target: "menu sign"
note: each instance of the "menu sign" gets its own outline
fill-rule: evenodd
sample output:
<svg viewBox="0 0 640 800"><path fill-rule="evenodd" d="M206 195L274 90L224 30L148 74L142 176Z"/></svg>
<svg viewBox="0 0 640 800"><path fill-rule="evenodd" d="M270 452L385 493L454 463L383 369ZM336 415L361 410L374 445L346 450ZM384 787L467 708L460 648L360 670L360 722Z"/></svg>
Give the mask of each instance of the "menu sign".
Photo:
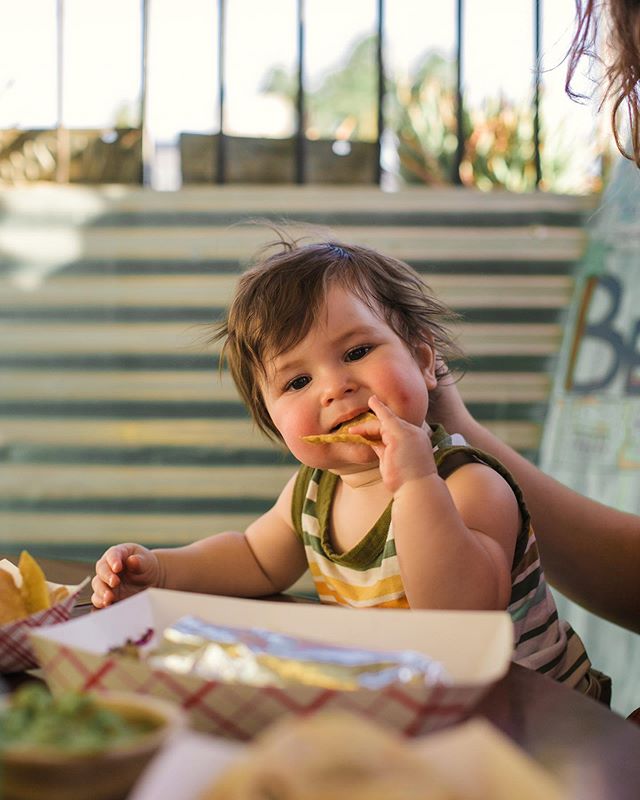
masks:
<svg viewBox="0 0 640 800"><path fill-rule="evenodd" d="M604 503L640 514L640 173L633 163L621 160L598 209L590 220L589 245L581 267L553 391L541 449L541 467L565 484Z"/></svg>
<svg viewBox="0 0 640 800"><path fill-rule="evenodd" d="M570 487L605 504L640 515L640 172L633 162L620 160L598 209L588 221L589 244L579 272L551 398L541 449L540 467ZM559 613L570 621L585 643L593 665L612 677L614 689L612 707L625 715L637 707L640 694L640 637L590 614L561 596L557 596ZM576 530L571 533L579 538L583 531Z"/></svg>

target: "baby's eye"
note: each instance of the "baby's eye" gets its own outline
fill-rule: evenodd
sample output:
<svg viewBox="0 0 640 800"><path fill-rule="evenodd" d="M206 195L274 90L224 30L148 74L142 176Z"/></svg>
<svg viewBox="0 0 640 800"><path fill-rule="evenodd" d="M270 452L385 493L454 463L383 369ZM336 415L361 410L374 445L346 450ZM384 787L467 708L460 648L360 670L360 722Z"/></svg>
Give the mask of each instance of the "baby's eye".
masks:
<svg viewBox="0 0 640 800"><path fill-rule="evenodd" d="M347 352L345 357L346 361L356 361L361 359L371 350L371 346L359 346L352 349Z"/></svg>
<svg viewBox="0 0 640 800"><path fill-rule="evenodd" d="M289 390L297 391L305 387L310 381L310 377L306 375L302 375L295 378L288 382L285 388L286 391L291 391Z"/></svg>

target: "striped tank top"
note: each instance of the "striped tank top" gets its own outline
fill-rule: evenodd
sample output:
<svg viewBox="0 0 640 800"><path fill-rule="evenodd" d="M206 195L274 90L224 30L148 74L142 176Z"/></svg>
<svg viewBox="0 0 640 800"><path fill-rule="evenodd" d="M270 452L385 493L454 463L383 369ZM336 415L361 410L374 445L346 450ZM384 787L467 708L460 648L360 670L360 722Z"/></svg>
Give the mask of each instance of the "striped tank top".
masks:
<svg viewBox="0 0 640 800"><path fill-rule="evenodd" d="M434 455L439 474L444 479L463 464L477 462L493 468L509 483L518 501L522 522L516 543L511 573L512 587L508 608L514 627L514 661L591 694L590 663L582 641L566 621L559 620L555 602L544 577L535 537L521 490L506 468L492 456L467 445L460 435L449 436L438 425L433 432ZM409 608L398 565L391 518L391 502L368 533L349 551L340 554L333 550L329 535L331 504L339 477L330 472L304 466L299 470L293 494L292 513L294 526L304 545L310 570L320 602L362 608L385 607Z"/></svg>

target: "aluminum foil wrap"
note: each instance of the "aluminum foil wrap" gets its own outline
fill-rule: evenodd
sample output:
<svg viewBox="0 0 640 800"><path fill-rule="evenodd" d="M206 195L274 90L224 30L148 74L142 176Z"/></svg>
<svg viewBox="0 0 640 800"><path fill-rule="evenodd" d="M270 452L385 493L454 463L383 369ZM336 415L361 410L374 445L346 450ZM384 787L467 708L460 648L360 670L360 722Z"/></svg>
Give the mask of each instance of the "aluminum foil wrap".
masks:
<svg viewBox="0 0 640 800"><path fill-rule="evenodd" d="M394 683L429 685L450 682L442 665L423 654L412 651L374 651L332 645L289 636L258 628L234 628L210 623L189 615L166 629L159 646L145 658L153 666L184 674L193 674L206 679L260 686L284 687L296 683L341 690L380 689Z"/></svg>

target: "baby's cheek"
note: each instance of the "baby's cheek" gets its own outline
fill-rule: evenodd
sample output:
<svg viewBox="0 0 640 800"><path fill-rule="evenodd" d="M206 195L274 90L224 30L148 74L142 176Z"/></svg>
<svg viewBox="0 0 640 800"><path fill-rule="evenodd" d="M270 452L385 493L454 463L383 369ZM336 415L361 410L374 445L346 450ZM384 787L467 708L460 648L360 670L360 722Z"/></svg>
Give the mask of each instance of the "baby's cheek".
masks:
<svg viewBox="0 0 640 800"><path fill-rule="evenodd" d="M406 411L405 413L401 415L407 421L415 425L420 426L425 420L428 409L428 402L426 397L421 397L416 394L412 397L407 398L403 404Z"/></svg>
<svg viewBox="0 0 640 800"><path fill-rule="evenodd" d="M300 451L304 450L305 444L302 440L302 433L295 427L294 427L285 424L278 428L286 446L293 454L296 458L300 458Z"/></svg>
<svg viewBox="0 0 640 800"><path fill-rule="evenodd" d="M289 440L285 439L285 443L288 449L295 458L304 463L306 463L305 458L305 446L304 442L293 440Z"/></svg>

